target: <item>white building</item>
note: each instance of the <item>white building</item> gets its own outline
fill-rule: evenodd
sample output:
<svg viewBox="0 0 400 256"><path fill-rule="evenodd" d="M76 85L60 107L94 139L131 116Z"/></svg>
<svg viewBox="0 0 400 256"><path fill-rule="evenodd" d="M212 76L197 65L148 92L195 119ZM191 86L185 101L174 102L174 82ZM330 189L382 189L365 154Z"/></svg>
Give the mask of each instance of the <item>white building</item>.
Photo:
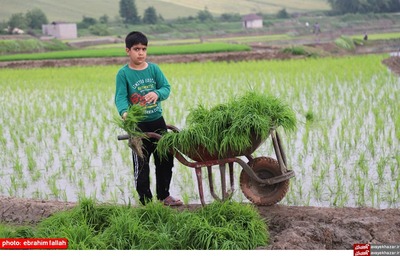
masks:
<svg viewBox="0 0 400 256"><path fill-rule="evenodd" d="M263 21L262 17L259 16L255 14L250 14L243 16L242 20L243 28L262 28L263 26Z"/></svg>
<svg viewBox="0 0 400 256"><path fill-rule="evenodd" d="M73 39L77 38L77 27L76 23L53 22L52 22L51 24L42 25L42 31L43 35L47 36L51 36L56 38L59 39Z"/></svg>

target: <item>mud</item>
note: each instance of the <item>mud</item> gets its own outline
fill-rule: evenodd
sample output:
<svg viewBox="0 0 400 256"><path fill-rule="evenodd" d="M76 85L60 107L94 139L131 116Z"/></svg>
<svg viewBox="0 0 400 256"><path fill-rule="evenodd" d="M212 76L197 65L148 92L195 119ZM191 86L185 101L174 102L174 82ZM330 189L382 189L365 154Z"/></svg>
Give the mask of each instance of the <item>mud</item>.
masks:
<svg viewBox="0 0 400 256"><path fill-rule="evenodd" d="M358 243L388 244L393 243L398 243L400 240L400 209L347 208L329 208L294 206L275 205L273 206L256 208L269 227L270 237L270 245L267 247L257 249L284 250L290 249L293 250L301 249L312 250L323 250L327 249L352 250L353 244ZM63 211L70 209L76 205L75 203L24 199L20 198L0 197L0 220L4 223L14 224L19 225L34 224L56 212ZM199 205L186 205L178 208L184 210L192 210L202 206Z"/></svg>

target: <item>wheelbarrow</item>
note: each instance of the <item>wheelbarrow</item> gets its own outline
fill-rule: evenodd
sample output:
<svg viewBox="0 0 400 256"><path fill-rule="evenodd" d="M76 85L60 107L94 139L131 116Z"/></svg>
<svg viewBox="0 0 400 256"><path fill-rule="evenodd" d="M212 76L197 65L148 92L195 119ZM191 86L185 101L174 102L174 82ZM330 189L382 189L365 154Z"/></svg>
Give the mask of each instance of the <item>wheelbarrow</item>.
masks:
<svg viewBox="0 0 400 256"><path fill-rule="evenodd" d="M202 205L205 206L202 171L205 166L207 168L209 189L211 195L215 200L224 201L230 199L235 191L234 174L234 163L239 164L242 168L240 175L240 187L246 198L256 205L261 205L268 206L276 204L284 198L289 188L289 179L294 177L294 171L287 168L286 156L281 141L280 137L276 129L270 129L269 133L272 141L276 158L264 156L254 158L252 155L257 148L261 145L263 141L255 136L252 139L252 146L242 152L237 152L229 151L222 156L215 154L211 154L202 147L196 148L191 152L184 154L176 149L171 150L175 157L182 164L189 167L194 168L196 174L200 200ZM221 195L217 195L214 189L213 171L212 166L219 166L221 181ZM162 135L152 132L146 132L145 135L149 138L161 139ZM174 132L179 132L178 128L172 125L167 125L168 129ZM118 140L126 140L131 137L127 135L118 135ZM227 187L226 166L228 166L229 176L229 188ZM247 157L247 162L241 159L240 157Z"/></svg>

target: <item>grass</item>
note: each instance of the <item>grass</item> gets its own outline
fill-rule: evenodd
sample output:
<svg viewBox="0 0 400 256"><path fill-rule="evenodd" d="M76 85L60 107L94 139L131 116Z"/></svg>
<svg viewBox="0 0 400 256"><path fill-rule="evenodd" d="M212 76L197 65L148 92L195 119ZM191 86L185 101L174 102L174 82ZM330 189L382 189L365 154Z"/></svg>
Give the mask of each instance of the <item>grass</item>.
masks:
<svg viewBox="0 0 400 256"><path fill-rule="evenodd" d="M400 33L375 33L371 34L368 34L368 40L384 40L395 39L399 39L400 37ZM360 35L353 35L352 38L355 39L363 38L365 36L362 34L358 34Z"/></svg>
<svg viewBox="0 0 400 256"><path fill-rule="evenodd" d="M71 48L59 40L54 39L49 41L44 41L36 39L26 39L24 40L0 40L0 55L8 54L13 53L25 53L40 52L45 50L49 50L53 51L58 50L60 51L69 49Z"/></svg>
<svg viewBox="0 0 400 256"><path fill-rule="evenodd" d="M7 238L27 238L34 237L39 238L60 237L68 239L68 249L77 250L248 250L267 245L269 237L267 226L253 206L234 202L216 202L205 207L193 211L185 210L181 211L168 207L163 206L160 202L153 202L143 206L133 208L128 205L121 206L111 205L97 205L90 199L82 199L78 206L68 211L59 212L48 218L43 220L36 226L27 226L15 227L0 225L0 237Z"/></svg>
<svg viewBox="0 0 400 256"><path fill-rule="evenodd" d="M113 57L126 57L126 54L124 46L120 48L110 48L88 49L70 50L46 52L40 53L20 54L4 55L0 56L0 61L30 60L55 59L82 58L90 58ZM246 51L250 50L250 47L246 45L222 43L203 43L205 44L182 45L153 46L148 48L148 55L155 55L178 54L187 54L210 53L220 52L241 51Z"/></svg>

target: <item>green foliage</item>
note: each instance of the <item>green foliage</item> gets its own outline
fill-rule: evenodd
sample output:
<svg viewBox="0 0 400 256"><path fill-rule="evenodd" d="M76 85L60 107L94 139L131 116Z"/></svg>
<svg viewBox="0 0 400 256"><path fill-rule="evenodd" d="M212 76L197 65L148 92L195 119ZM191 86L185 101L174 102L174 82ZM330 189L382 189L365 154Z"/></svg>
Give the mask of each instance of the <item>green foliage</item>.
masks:
<svg viewBox="0 0 400 256"><path fill-rule="evenodd" d="M42 49L43 49L43 45L39 40L33 39L30 39L26 40L1 40L0 43L0 54L5 55L3 54L12 53L25 52L38 51Z"/></svg>
<svg viewBox="0 0 400 256"><path fill-rule="evenodd" d="M102 15L99 19L99 22L102 24L107 24L109 21L109 16L106 14Z"/></svg>
<svg viewBox="0 0 400 256"><path fill-rule="evenodd" d="M158 22L158 18L156 10L154 7L149 7L144 11L144 15L142 20L144 24L156 24Z"/></svg>
<svg viewBox="0 0 400 256"><path fill-rule="evenodd" d="M67 50L56 52L47 52L32 54L19 54L3 56L0 56L0 61L25 60L55 59L82 58L105 57L125 57L126 55L123 46L116 48L94 49ZM249 46L237 44L217 43L205 43L203 44L180 45L162 46L152 46L148 48L148 54L151 55L180 54L189 54L204 53L219 52L242 51L247 51L251 49Z"/></svg>
<svg viewBox="0 0 400 256"><path fill-rule="evenodd" d="M24 14L22 13L14 13L16 14L12 14L8 22L8 26L12 29L11 30L14 28L26 29L28 26L26 18Z"/></svg>
<svg viewBox="0 0 400 256"><path fill-rule="evenodd" d="M110 32L108 30L108 26L105 24L96 24L89 27L89 31L94 35L101 36L105 36L110 35Z"/></svg>
<svg viewBox="0 0 400 256"><path fill-rule="evenodd" d="M345 36L342 36L340 37L334 41L337 46L344 49L352 51L353 50L355 50L355 45L353 39L349 37Z"/></svg>
<svg viewBox="0 0 400 256"><path fill-rule="evenodd" d="M114 121L117 125L119 127L125 131L132 137L137 137L135 136L143 137L144 134L140 131L140 128L138 127L138 123L144 120L145 112L144 107L139 104L133 104L135 105L131 105L127 112L127 115L125 120L119 117L115 117Z"/></svg>
<svg viewBox="0 0 400 256"><path fill-rule="evenodd" d="M32 227L28 226L12 226L0 225L0 238L6 237L19 238L27 238L34 237L34 230Z"/></svg>
<svg viewBox="0 0 400 256"><path fill-rule="evenodd" d="M48 24L48 20L46 15L42 10L38 8L34 8L26 13L26 18L28 27L32 29L42 29L42 25L44 24Z"/></svg>
<svg viewBox="0 0 400 256"><path fill-rule="evenodd" d="M197 17L197 19L201 22L213 21L214 20L213 16L210 11L206 8L203 10L198 12Z"/></svg>
<svg viewBox="0 0 400 256"><path fill-rule="evenodd" d="M62 237L69 240L69 249L81 250L90 249L102 250L106 249L129 250L167 250L210 249L215 250L234 249L243 250L254 249L259 246L265 246L268 242L268 229L264 221L253 206L232 202L215 202L200 209L191 212L186 210L181 211L165 206L159 202L149 203L145 206L136 207L108 205L96 205L91 199L82 199L77 207L70 210L57 213L41 222L35 227L20 227L14 228L0 225L0 236L5 238L16 237L24 238L33 237L41 238Z"/></svg>
<svg viewBox="0 0 400 256"><path fill-rule="evenodd" d="M308 55L308 53L303 47L299 46L293 46L289 48L285 48L281 51L285 53L290 53L294 55Z"/></svg>
<svg viewBox="0 0 400 256"><path fill-rule="evenodd" d="M279 11L277 14L277 18L281 19L285 19L289 18L289 15L285 8L284 8L280 10Z"/></svg>
<svg viewBox="0 0 400 256"><path fill-rule="evenodd" d="M120 0L119 3L119 13L122 18L123 18L125 23L133 24L137 24L140 23L140 18L138 15L138 13L136 5L134 0Z"/></svg>
<svg viewBox="0 0 400 256"><path fill-rule="evenodd" d="M65 43L57 39L51 39L53 40L46 41L42 41L43 43L43 50L46 51L57 51L68 50L72 48Z"/></svg>
<svg viewBox="0 0 400 256"><path fill-rule="evenodd" d="M309 110L305 115L306 121L310 123L314 122L315 120L315 115L313 111Z"/></svg>
<svg viewBox="0 0 400 256"><path fill-rule="evenodd" d="M56 39L49 41L43 41L36 39L27 39L25 40L0 40L0 55L20 53L31 52L40 52L47 51L64 50L71 48L64 43Z"/></svg>
<svg viewBox="0 0 400 256"><path fill-rule="evenodd" d="M220 20L223 22L237 22L242 20L242 16L238 13L223 13L222 15L221 13Z"/></svg>
<svg viewBox="0 0 400 256"><path fill-rule="evenodd" d="M92 17L88 17L84 16L82 20L82 21L77 24L78 29L82 29L89 28L91 26L93 26L97 24L97 20L96 19Z"/></svg>
<svg viewBox="0 0 400 256"><path fill-rule="evenodd" d="M26 29L30 28L31 29L40 29L42 28L42 24L47 24L48 20L46 15L42 10L38 8L34 8L34 9L27 11L25 14L21 13L13 13L8 21L8 26L9 26L11 30L15 28Z"/></svg>
<svg viewBox="0 0 400 256"><path fill-rule="evenodd" d="M220 104L209 109L201 105L191 111L188 116L186 122L187 127L178 133L166 133L158 142L157 149L161 156L165 156L173 148L178 150L185 154L195 155L201 158L201 152L197 152L198 149L204 147L208 153L222 158L227 153L232 151L239 155L249 149L252 145L252 138L258 138L262 141L268 137L271 128L275 128L282 127L286 130L293 130L296 126L296 120L295 115L292 109L277 98L269 95L265 95L251 91L245 93L242 97L235 98L224 104Z"/></svg>

